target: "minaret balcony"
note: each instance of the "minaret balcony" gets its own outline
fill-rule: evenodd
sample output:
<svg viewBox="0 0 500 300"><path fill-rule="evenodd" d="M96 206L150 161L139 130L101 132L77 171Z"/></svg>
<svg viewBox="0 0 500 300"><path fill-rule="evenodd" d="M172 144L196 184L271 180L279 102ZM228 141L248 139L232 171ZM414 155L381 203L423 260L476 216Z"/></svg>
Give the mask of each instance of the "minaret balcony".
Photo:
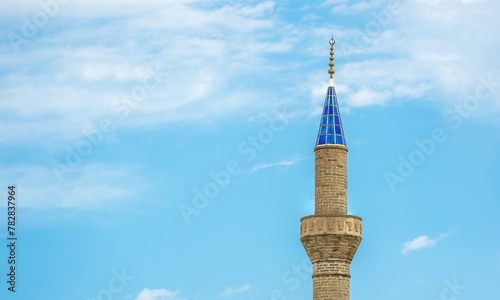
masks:
<svg viewBox="0 0 500 300"><path fill-rule="evenodd" d="M301 218L301 240L312 262L330 260L345 260L350 262L353 258L360 243L362 238L362 220L360 217L348 215L312 215Z"/></svg>

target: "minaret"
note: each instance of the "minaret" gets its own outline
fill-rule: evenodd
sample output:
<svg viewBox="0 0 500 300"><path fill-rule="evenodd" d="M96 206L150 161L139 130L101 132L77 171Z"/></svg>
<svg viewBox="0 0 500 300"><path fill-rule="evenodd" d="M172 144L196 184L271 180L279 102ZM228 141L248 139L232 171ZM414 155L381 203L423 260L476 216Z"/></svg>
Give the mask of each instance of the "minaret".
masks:
<svg viewBox="0 0 500 300"><path fill-rule="evenodd" d="M348 150L342 125L333 78L334 71L333 54L333 46L335 42L332 36L330 43L330 79L325 101L315 148L315 214L301 218L301 241L313 265L313 300L350 300L350 264L362 239L362 222L360 217L347 215L347 154Z"/></svg>

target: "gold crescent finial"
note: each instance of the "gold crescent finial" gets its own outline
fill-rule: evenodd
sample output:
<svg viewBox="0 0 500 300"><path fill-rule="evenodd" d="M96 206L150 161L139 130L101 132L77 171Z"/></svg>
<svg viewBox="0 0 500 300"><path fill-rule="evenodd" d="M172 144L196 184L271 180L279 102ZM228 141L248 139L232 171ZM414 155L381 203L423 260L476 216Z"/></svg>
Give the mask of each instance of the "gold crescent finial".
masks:
<svg viewBox="0 0 500 300"><path fill-rule="evenodd" d="M335 41L332 35L332 39L329 42L330 46L331 44L330 51L330 64L329 62L330 70L329 68L328 72L330 75L330 79L332 79L335 72L334 68L333 70L334 64L333 62L334 58L333 45L335 45Z"/></svg>
<svg viewBox="0 0 500 300"><path fill-rule="evenodd" d="M332 35L332 38L329 42L331 46L335 45L335 41Z"/></svg>

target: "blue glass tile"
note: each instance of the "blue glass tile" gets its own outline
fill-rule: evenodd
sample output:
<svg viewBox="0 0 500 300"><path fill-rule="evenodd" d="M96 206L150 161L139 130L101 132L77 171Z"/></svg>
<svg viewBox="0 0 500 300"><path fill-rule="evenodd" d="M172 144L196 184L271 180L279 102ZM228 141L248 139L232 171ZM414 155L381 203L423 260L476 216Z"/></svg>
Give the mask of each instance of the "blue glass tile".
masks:
<svg viewBox="0 0 500 300"><path fill-rule="evenodd" d="M328 114L328 106L326 106L325 105L323 114Z"/></svg>
<svg viewBox="0 0 500 300"><path fill-rule="evenodd" d="M320 136L319 139L319 144L325 144L325 136L323 135L324 136Z"/></svg>
<svg viewBox="0 0 500 300"><path fill-rule="evenodd" d="M341 129L341 127L337 125L335 127L336 132L335 133L339 135L341 135L342 134Z"/></svg>
<svg viewBox="0 0 500 300"><path fill-rule="evenodd" d="M328 124L334 124L333 121L333 116L328 116Z"/></svg>
<svg viewBox="0 0 500 300"><path fill-rule="evenodd" d="M342 136L338 135L334 136L336 137L336 144L340 144L342 145L344 144L342 138Z"/></svg>
<svg viewBox="0 0 500 300"><path fill-rule="evenodd" d="M339 116L335 116L334 119L335 117L335 123L336 125L340 125L340 120Z"/></svg>
<svg viewBox="0 0 500 300"><path fill-rule="evenodd" d="M339 115L337 106L335 104L334 109L334 113L335 115Z"/></svg>
<svg viewBox="0 0 500 300"><path fill-rule="evenodd" d="M328 125L328 134L334 134L334 126L332 125Z"/></svg>
<svg viewBox="0 0 500 300"><path fill-rule="evenodd" d="M331 115L335 114L333 112L333 106L328 106L328 110L329 108L328 113Z"/></svg>
<svg viewBox="0 0 500 300"><path fill-rule="evenodd" d="M325 125L326 125L328 120L326 115L325 117L324 115L322 124Z"/></svg>
<svg viewBox="0 0 500 300"><path fill-rule="evenodd" d="M321 126L321 135L327 134L326 133L327 126Z"/></svg>
<svg viewBox="0 0 500 300"><path fill-rule="evenodd" d="M332 144L335 143L334 135L327 135L327 142L328 144Z"/></svg>

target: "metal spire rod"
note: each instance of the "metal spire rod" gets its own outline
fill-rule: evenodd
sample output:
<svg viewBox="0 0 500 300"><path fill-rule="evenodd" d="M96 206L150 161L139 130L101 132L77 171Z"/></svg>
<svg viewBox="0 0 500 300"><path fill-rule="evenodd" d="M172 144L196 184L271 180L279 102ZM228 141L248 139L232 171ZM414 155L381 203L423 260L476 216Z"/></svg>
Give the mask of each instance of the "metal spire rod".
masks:
<svg viewBox="0 0 500 300"><path fill-rule="evenodd" d="M333 75L335 72L334 68L333 70L334 65L334 61L333 63L334 58L333 45L335 45L335 41L333 37L333 35L331 39L329 42L330 46L331 44L330 51L330 64L329 62L330 70L329 68L328 72L330 75L330 79L333 79Z"/></svg>

